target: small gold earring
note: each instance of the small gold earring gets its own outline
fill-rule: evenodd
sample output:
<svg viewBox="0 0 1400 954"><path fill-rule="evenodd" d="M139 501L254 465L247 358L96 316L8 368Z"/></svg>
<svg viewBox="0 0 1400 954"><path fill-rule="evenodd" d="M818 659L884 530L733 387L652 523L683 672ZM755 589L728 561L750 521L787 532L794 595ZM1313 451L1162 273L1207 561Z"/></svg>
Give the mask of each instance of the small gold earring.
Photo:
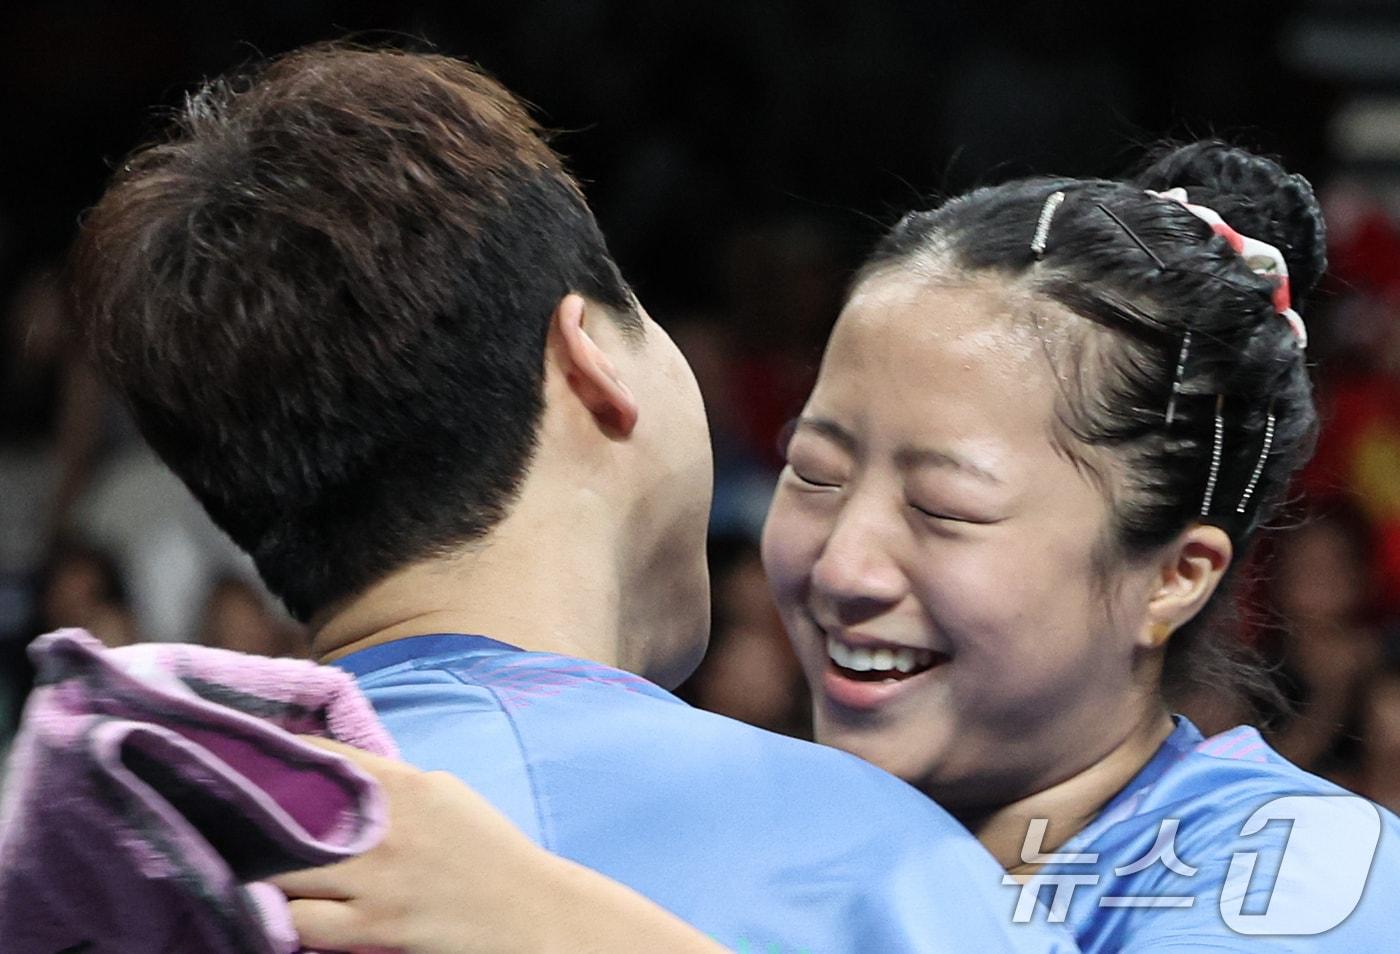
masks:
<svg viewBox="0 0 1400 954"><path fill-rule="evenodd" d="M1172 625L1166 622L1157 622L1153 624L1151 632L1151 644L1153 648L1158 648L1167 642L1173 631Z"/></svg>

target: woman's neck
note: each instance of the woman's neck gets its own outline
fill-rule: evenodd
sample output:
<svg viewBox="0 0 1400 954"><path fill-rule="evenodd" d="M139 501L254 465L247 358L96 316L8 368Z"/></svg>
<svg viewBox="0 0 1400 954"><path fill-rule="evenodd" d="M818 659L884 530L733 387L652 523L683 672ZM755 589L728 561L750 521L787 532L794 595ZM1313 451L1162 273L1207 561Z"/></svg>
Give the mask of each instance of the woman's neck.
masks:
<svg viewBox="0 0 1400 954"><path fill-rule="evenodd" d="M1035 872L1044 862L1036 857L1053 852L1086 826L1102 809L1149 761L1173 730L1174 724L1166 710L1155 709L1144 717L1122 741L1104 756L1067 779L1014 802L979 813L955 813L1012 875L1028 875ZM1042 839L1027 836L1036 819L1046 820Z"/></svg>

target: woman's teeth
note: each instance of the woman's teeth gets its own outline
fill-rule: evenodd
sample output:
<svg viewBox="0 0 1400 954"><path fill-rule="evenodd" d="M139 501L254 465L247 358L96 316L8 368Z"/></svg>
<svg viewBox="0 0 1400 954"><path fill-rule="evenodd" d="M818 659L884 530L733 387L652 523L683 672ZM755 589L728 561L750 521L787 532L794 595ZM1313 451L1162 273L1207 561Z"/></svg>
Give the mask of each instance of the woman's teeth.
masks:
<svg viewBox="0 0 1400 954"><path fill-rule="evenodd" d="M912 648L878 648L850 647L830 635L827 639L828 654L833 663L843 669L858 673L879 673L908 675L932 667L938 655L932 651Z"/></svg>

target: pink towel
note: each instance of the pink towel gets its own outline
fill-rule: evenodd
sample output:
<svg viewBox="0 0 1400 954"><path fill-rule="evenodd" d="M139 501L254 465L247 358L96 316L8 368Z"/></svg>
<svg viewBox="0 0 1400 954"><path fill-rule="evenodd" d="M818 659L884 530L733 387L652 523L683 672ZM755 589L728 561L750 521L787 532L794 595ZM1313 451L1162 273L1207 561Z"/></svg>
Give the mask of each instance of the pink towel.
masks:
<svg viewBox="0 0 1400 954"><path fill-rule="evenodd" d="M376 783L346 761L294 737L301 733L333 738L382 755L395 756L393 743L347 672L301 660L274 659L191 645L155 643L108 650L81 629L43 635L29 647L39 675L10 757L0 816L0 950L7 954L286 954L299 950L284 899L278 890L257 881L280 872L345 860L372 847L385 829L385 807Z"/></svg>

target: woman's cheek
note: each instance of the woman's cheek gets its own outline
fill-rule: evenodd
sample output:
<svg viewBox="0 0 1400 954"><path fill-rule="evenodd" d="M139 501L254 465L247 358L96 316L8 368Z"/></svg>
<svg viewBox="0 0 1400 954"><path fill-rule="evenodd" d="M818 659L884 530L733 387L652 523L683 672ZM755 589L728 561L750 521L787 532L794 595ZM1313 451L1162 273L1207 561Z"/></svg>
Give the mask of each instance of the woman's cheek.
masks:
<svg viewBox="0 0 1400 954"><path fill-rule="evenodd" d="M791 494L780 485L775 495L764 529L761 545L762 558L766 574L781 609L786 609L783 601L793 599L802 588L802 584L820 554L821 542L819 529L810 515L805 513L791 498Z"/></svg>
<svg viewBox="0 0 1400 954"><path fill-rule="evenodd" d="M960 690L978 696L978 705L999 706L992 697L1005 697L1004 702L1019 696L1036 694L1033 685L1046 670L1058 670L1065 661L1057 657L1069 647L1056 646L1057 621L1046 613L1046 603L1033 595L1037 588L1011 554L999 553L997 548L969 545L939 553L936 558L926 553L920 563L921 582L917 598L937 638L946 642L958 659L960 673L977 675L972 685L960 682Z"/></svg>
<svg viewBox="0 0 1400 954"><path fill-rule="evenodd" d="M1014 592L1018 584L1014 571L1010 571L1004 558L995 552L974 542L941 543L936 547L926 547L918 557L915 570L918 599L936 629L945 630L949 635L997 632L1015 598Z"/></svg>

